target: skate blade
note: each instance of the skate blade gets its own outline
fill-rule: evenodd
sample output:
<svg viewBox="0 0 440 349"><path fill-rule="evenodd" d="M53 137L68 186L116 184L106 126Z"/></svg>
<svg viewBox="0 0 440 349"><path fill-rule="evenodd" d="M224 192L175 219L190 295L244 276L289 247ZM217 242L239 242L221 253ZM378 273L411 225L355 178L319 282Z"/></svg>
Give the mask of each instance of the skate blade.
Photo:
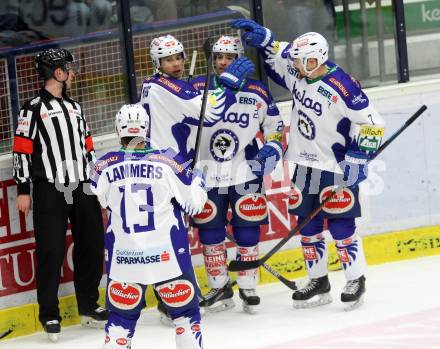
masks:
<svg viewBox="0 0 440 349"><path fill-rule="evenodd" d="M360 307L364 304L364 298L362 295L357 301L351 302L344 302L345 308L344 306L344 311L351 311L356 309Z"/></svg>
<svg viewBox="0 0 440 349"><path fill-rule="evenodd" d="M303 300L294 300L293 303L293 307L296 309L303 309L316 307L325 305L331 303L333 300L329 292L324 294L321 294L317 296L312 297L311 299L302 301ZM317 300L316 297L317 297L319 298ZM312 300L315 298L316 300Z"/></svg>
<svg viewBox="0 0 440 349"><path fill-rule="evenodd" d="M98 321L88 316L81 316L81 325L85 327L95 328L100 329L104 329L107 321Z"/></svg>
<svg viewBox="0 0 440 349"><path fill-rule="evenodd" d="M160 323L165 326L170 327L174 327L174 323L173 320L164 314L161 313L160 316Z"/></svg>
<svg viewBox="0 0 440 349"><path fill-rule="evenodd" d="M252 315L257 313L257 306L255 305L250 305L243 303L243 305L242 303L243 311L247 313Z"/></svg>
<svg viewBox="0 0 440 349"><path fill-rule="evenodd" d="M207 307L203 307L206 309L206 312L213 313L221 312L226 310L231 309L235 307L235 304L232 298L230 299L222 300L213 304L213 305Z"/></svg>
<svg viewBox="0 0 440 349"><path fill-rule="evenodd" d="M52 342L54 343L58 341L59 337L59 333L47 333L48 339Z"/></svg>

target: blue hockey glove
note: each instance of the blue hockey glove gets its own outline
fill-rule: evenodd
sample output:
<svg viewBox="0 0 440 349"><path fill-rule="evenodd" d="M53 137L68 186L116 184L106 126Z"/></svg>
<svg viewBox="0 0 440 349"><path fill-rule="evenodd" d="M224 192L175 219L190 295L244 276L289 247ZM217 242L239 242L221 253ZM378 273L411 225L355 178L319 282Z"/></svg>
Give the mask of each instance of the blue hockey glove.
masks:
<svg viewBox="0 0 440 349"><path fill-rule="evenodd" d="M344 172L344 179L347 187L353 187L358 185L367 178L368 174L368 161L370 160L371 156L367 153L359 149L355 140L352 144L346 153L345 158L343 162L341 167Z"/></svg>
<svg viewBox="0 0 440 349"><path fill-rule="evenodd" d="M255 72L255 67L252 61L245 57L240 57L232 62L220 76L219 79L222 84L233 89L237 89L241 87L247 77L251 75Z"/></svg>
<svg viewBox="0 0 440 349"><path fill-rule="evenodd" d="M242 39L249 45L258 48L264 48L271 44L274 40L272 32L268 29L258 24L252 20L246 19L236 19L230 23L230 26L234 28L243 30Z"/></svg>
<svg viewBox="0 0 440 349"><path fill-rule="evenodd" d="M255 157L253 161L250 162L252 172L257 176L261 176L269 174L273 171L277 163L280 159L282 154L282 146L280 142L276 141L270 141L265 144L259 151Z"/></svg>

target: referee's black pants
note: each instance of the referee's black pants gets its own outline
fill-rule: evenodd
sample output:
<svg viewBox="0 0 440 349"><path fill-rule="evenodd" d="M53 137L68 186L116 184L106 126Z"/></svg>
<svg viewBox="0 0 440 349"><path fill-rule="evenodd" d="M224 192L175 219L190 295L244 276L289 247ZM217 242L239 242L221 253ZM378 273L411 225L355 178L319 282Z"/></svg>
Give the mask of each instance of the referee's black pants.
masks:
<svg viewBox="0 0 440 349"><path fill-rule="evenodd" d="M97 301L99 296L98 287L102 276L104 248L104 237L103 224L100 207L96 196L84 194L83 185L90 185L86 183L79 183L78 187L72 191L72 204L67 203L63 192L59 191L54 184L46 181L39 181L33 184L33 214L37 264L36 273L37 295L39 307L39 319L42 324L50 320L61 320L58 307L58 291L66 246L66 232L69 218L71 227L74 245L73 252L74 284L79 314L83 314L98 307Z"/></svg>

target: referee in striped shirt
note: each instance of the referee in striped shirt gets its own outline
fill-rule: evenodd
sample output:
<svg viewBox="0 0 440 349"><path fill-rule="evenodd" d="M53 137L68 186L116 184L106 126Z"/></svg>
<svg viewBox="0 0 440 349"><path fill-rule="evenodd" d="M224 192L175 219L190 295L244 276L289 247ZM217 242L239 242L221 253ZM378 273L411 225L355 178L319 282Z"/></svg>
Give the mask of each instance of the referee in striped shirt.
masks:
<svg viewBox="0 0 440 349"><path fill-rule="evenodd" d="M44 81L44 86L35 98L24 104L18 117L18 126L15 133L13 151L14 178L18 184L17 209L27 215L33 202L33 216L37 263L36 277L39 312L39 319L50 338L55 341L60 331L61 318L59 313L57 296L65 250L65 241L68 219L71 223L74 245L74 283L79 313L82 317L83 324L92 326L103 327L107 318L107 312L98 306L98 287L102 276L104 243L104 235L102 218L99 204L95 195L88 195L89 177L88 169L94 160L93 142L80 105L66 94L75 76L77 65L71 53L64 49L46 49L37 55L35 60L38 73ZM31 182L33 187L31 200Z"/></svg>

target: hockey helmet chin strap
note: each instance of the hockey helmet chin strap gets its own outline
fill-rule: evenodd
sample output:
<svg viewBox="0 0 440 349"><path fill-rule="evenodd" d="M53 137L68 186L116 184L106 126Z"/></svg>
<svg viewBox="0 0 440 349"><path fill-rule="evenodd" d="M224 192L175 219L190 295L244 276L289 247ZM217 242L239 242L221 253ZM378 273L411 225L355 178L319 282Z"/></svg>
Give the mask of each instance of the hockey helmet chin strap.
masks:
<svg viewBox="0 0 440 349"><path fill-rule="evenodd" d="M53 70L52 73L52 77L58 82L63 84L63 92L64 94L67 90L67 86L66 82L69 78L72 70L75 74L79 72L79 67L77 62L73 61L74 62L68 62L63 66L58 67ZM58 80L55 76L55 70L58 68L60 68L67 73L67 78L64 80Z"/></svg>

